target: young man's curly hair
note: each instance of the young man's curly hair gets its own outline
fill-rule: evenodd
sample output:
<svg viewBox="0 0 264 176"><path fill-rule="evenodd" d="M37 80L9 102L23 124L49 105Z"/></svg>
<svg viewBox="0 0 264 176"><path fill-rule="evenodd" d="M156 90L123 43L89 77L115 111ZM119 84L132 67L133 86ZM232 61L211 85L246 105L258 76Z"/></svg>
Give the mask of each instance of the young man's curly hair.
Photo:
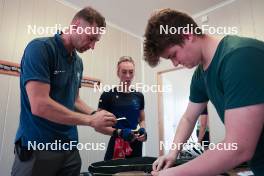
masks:
<svg viewBox="0 0 264 176"><path fill-rule="evenodd" d="M168 9L163 9L154 13L150 18L147 25L144 36L145 37L144 42L144 60L152 67L157 66L160 60L160 54L168 47L176 44L178 45L182 45L184 41L184 35L183 31L178 31L178 33L174 34L167 33L163 32L161 32L161 26L166 27L167 24L168 28L174 27L178 28L179 27L186 27L188 26L194 29L198 29L194 32L198 32L194 35L198 35L202 36L205 34L202 34L201 29L197 28L198 26L194 20L188 15L184 13L174 10L167 8Z"/></svg>

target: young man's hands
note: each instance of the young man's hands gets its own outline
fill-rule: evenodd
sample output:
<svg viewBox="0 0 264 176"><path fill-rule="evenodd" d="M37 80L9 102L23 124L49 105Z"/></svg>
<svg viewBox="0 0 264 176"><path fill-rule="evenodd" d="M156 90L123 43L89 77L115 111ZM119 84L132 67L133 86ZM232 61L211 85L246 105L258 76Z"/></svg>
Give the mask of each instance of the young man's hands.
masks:
<svg viewBox="0 0 264 176"><path fill-rule="evenodd" d="M153 172L151 173L154 175L158 175L158 173L160 170L167 169L173 166L175 163L177 156L178 155L174 152L171 152L166 155L160 157L153 163L152 168Z"/></svg>

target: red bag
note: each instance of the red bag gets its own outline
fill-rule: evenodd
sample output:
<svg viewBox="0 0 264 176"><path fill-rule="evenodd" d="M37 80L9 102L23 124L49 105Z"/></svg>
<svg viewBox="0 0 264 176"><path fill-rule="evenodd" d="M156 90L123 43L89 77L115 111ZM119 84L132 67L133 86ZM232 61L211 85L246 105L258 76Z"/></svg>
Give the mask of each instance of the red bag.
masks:
<svg viewBox="0 0 264 176"><path fill-rule="evenodd" d="M125 140L119 137L118 136L115 140L114 150L113 159L124 159L126 155L127 156L131 155L133 150L132 149L130 146L129 142L125 141L123 141Z"/></svg>

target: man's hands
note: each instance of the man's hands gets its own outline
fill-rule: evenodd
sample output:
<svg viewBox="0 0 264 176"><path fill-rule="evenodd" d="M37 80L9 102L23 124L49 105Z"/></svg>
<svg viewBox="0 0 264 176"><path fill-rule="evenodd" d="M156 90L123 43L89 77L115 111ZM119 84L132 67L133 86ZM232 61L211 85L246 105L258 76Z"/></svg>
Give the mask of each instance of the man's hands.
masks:
<svg viewBox="0 0 264 176"><path fill-rule="evenodd" d="M163 169L167 169L173 166L175 163L177 156L178 155L173 152L171 152L168 154L160 157L153 163L152 168L153 172L151 173L154 175L158 175L158 171L162 170Z"/></svg>
<svg viewBox="0 0 264 176"><path fill-rule="evenodd" d="M107 127L111 127L115 125L116 121L116 120L115 116L111 113L104 110L100 110L102 111L97 111L97 112L93 114L90 122L90 126L94 128L95 130L95 131L99 132L103 130Z"/></svg>

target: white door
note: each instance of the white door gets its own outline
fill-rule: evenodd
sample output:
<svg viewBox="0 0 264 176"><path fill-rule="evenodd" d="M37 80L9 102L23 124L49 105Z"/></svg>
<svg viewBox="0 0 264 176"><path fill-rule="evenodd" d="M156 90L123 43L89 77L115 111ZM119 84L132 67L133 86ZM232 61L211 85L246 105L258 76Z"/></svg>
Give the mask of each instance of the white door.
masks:
<svg viewBox="0 0 264 176"><path fill-rule="evenodd" d="M166 72L161 74L161 81L162 87L166 87L171 86L171 91L163 92L162 95L162 99L163 105L158 108L163 108L161 112L163 112L162 114L163 128L159 128L163 130L163 139L161 139L160 147L163 146L163 154L167 154L169 150L175 134L179 121L186 109L189 101L189 96L190 86L192 75L195 69L189 69L184 68ZM192 138L195 142L197 139L195 129L192 134Z"/></svg>

